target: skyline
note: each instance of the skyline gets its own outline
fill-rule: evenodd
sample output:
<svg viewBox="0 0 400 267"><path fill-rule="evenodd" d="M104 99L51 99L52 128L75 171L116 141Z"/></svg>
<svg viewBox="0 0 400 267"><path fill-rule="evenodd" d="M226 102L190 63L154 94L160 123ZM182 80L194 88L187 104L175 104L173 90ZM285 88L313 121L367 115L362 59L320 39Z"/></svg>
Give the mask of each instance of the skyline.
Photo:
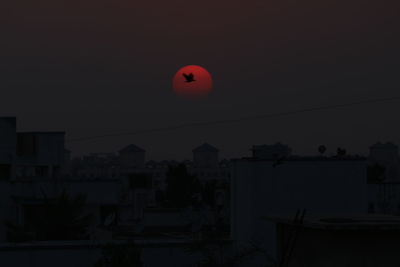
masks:
<svg viewBox="0 0 400 267"><path fill-rule="evenodd" d="M194 124L185 124L155 129L150 129L134 132L117 133L109 135L102 135L73 139L65 139L66 131L18 131L18 122L16 117L0 117L0 119L10 119L15 122L14 126L17 134L62 134L63 145L71 154L73 158L79 158L85 156L100 154L111 154L118 155L120 150L129 146L140 147L137 149L143 149L146 155L145 160L150 161L176 160L181 161L189 160L193 156L192 152L199 147L205 145L209 146L210 144L206 141L202 143L198 143L191 148L186 148L184 156L176 157L169 155L165 158L154 156L160 151L156 149L151 151L137 143L126 143L121 147L112 149L108 151L90 151L80 154L75 153L69 149L68 144L76 142L78 143L111 138L119 138L125 136L134 136L148 134L161 134L164 132L180 130L187 128L197 128L209 125L229 124L243 122L250 120L260 120L277 117L288 116L299 113L307 113L320 110L326 110L375 103L389 102L393 101L400 100L400 97L388 98L362 101L337 105L321 107L317 107L281 113L266 114L244 118L230 120L209 122ZM369 157L371 148L377 145L389 145L398 148L398 144L387 140L385 141L379 140L369 144L365 147L363 152L349 150L347 146L326 146L326 143L321 143L310 152L305 154L300 151L293 150L293 148L290 144L279 141L267 143L254 143L250 144L246 151L235 156L229 155L220 149L217 144L211 144L211 146L216 148L219 152L219 160L228 160L252 157L255 152L251 152L255 147L272 146L279 145L288 146L294 157L314 158L322 155L326 158L336 157L342 150L347 155L351 157ZM323 152L320 151L323 146Z"/></svg>
<svg viewBox="0 0 400 267"><path fill-rule="evenodd" d="M110 2L89 0L78 3L72 1L64 3L46 0L34 5L27 1L22 0L4 4L0 13L3 22L0 26L3 40L0 44L0 84L3 94L0 100L0 114L18 116L20 130L63 130L72 138L155 128L181 124L222 120L357 101L364 99L397 96L400 83L397 77L400 70L400 38L397 32L400 24L392 1L383 1L378 5L357 0L341 1L266 2L255 0L247 1L245 5L240 1L204 1L193 9L177 0L165 2L156 1L134 4L122 0ZM362 153L369 144L378 141L400 143L400 126L394 114L400 114L400 108L395 101L325 111L243 123L166 132L161 135L138 136L103 140L68 145L71 150L81 154L92 151L110 151L129 143L136 143L148 148L159 148L158 158L184 157L186 148L205 141L215 144L228 155L242 155L252 144L273 143L279 141L290 144L299 153L312 153L321 142L330 147L345 146L351 151ZM203 66L214 76L214 90L208 97L200 100L181 99L174 94L170 83L178 68L191 64Z"/></svg>
<svg viewBox="0 0 400 267"><path fill-rule="evenodd" d="M400 222L400 20L398 4L395 0L370 1L360 0L206 0L199 1L165 0L129 1L125 0L13 0L0 4L0 250L0 263L5 266L38 267L56 266L119 267L125 266L224 267L265 266L277 267L364 266L394 267L400 264L398 255Z"/></svg>
<svg viewBox="0 0 400 267"><path fill-rule="evenodd" d="M173 125L168 125L164 127L141 129L132 129L121 132L115 132L106 134L100 133L96 135L87 136L83 136L76 138L69 138L68 132L64 130L58 130L66 133L66 148L71 150L71 145L72 147L91 142L102 144L107 139L114 140L118 139L129 140L140 139L148 135L159 136L176 132L185 131L193 131L209 127L215 127L220 128L226 126L236 127L244 124L265 122L282 118L294 116L306 116L315 112L333 112L351 107L364 106L388 103L389 105L397 103L400 97L391 97L387 98L367 99L364 100L323 106L310 107L296 110L291 110L266 114L260 114L244 117L210 121L184 123ZM246 156L254 145L281 143L286 143L279 139L265 142L253 143L249 140L247 141L248 147L239 151L237 148L234 155L222 151L223 158L240 158ZM183 160L190 158L190 153L182 147L180 155L171 153L164 153L164 158L156 155L161 152L156 148L152 160L173 159ZM375 143L388 143L386 142L397 143L388 139L384 140L374 140L360 150L355 150L353 146L343 146L349 150L350 154L355 155L366 155L369 146ZM309 147L305 151L294 149L297 155L312 156L317 155L317 146L330 144L326 142L307 146ZM107 151L98 150L81 152L72 151L73 156L80 156L95 153L112 153L117 152L120 148L113 147ZM338 143L332 143L328 146L330 150L330 155L335 155L336 148L341 147ZM44 132L40 129L30 130L22 129L17 122L17 130L20 132ZM203 140L193 146L196 146L201 143L207 143L207 140ZM213 144L215 145L219 148L218 144ZM127 143L121 145L123 146L127 144Z"/></svg>

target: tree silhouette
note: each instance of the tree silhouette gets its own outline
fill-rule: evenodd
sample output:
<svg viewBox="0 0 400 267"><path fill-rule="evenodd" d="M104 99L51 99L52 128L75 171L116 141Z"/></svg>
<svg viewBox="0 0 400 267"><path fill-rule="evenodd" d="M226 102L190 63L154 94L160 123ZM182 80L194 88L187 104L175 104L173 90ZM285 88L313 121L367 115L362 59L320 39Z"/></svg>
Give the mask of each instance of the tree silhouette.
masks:
<svg viewBox="0 0 400 267"><path fill-rule="evenodd" d="M203 187L202 188L202 199L206 205L207 204L210 207L214 207L216 203L216 193L218 184L216 179L211 179L213 180L206 181Z"/></svg>
<svg viewBox="0 0 400 267"><path fill-rule="evenodd" d="M166 180L167 184L166 193L166 200L169 207L177 208L181 208L189 206L192 202L193 196L198 193L200 193L201 185L197 178L193 175L189 174L185 165L184 164L180 164L176 166L170 166L166 174Z"/></svg>
<svg viewBox="0 0 400 267"><path fill-rule="evenodd" d="M345 151L347 150L339 147L337 149L337 155L338 157L342 157L346 156L347 151Z"/></svg>
<svg viewBox="0 0 400 267"><path fill-rule="evenodd" d="M367 177L368 183L380 183L384 181L386 177L386 170L385 166L383 166L377 163L369 165L368 164L367 171Z"/></svg>
<svg viewBox="0 0 400 267"><path fill-rule="evenodd" d="M318 148L319 153L322 155L326 152L327 149L325 145L320 145Z"/></svg>

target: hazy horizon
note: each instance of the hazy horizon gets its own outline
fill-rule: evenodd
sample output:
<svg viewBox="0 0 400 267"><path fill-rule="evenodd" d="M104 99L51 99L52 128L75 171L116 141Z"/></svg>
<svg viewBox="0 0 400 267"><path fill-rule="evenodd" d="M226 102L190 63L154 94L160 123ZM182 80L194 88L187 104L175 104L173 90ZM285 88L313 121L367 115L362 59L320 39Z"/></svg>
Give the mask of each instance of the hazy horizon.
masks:
<svg viewBox="0 0 400 267"><path fill-rule="evenodd" d="M18 0L2 4L0 9L2 41L0 45L0 116L17 115L19 130L66 131L69 139L185 124L238 118L378 98L399 96L400 46L400 20L393 1L381 1L378 5L359 0L339 1L279 1L267 2L258 0L240 1L205 1L195 4L177 0L134 3L125 0L107 1L75 1L61 2L46 0L34 3L27 0ZM395 101L391 101L237 123L191 128L141 135L102 139L78 143L68 143L67 148L78 154L100 151L117 151L125 145L133 143L145 148L153 158L189 158L192 148L204 142L214 144L225 157L243 156L253 144L270 144L279 141L289 144L297 154L313 154L321 143L329 148L346 147L349 153L366 153L369 145L379 141L400 143L400 125L395 115L400 113L400 105ZM190 100L175 95L171 87L173 76L179 68L193 64L203 66L213 75L214 91L206 98Z"/></svg>

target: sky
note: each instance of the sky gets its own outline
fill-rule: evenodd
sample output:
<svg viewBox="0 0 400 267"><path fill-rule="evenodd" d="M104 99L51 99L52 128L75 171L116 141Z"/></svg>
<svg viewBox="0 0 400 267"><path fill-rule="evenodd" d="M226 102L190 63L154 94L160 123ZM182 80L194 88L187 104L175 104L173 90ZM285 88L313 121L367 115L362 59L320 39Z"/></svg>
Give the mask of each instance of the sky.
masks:
<svg viewBox="0 0 400 267"><path fill-rule="evenodd" d="M131 142L147 150L149 159L179 159L190 158L192 148L206 141L220 149L221 157L234 157L247 156L253 144L289 143L295 154L316 154L318 145L325 144L333 154L338 146L345 147L351 153L367 153L368 146L377 141L390 141L400 144L399 101L352 106L266 119L179 129L161 132L70 142L71 139L124 132L132 132L183 124L222 120L351 102L366 99L399 96L400 22L396 1L322 0L286 1L246 0L208 0L200 1L166 0L133 1L121 0L97 1L15 0L0 4L0 116L17 116L19 131L66 131L67 147L76 155L92 152L116 152ZM215 89L207 98L187 99L175 95L171 87L174 73L183 66L194 64L204 67L213 75Z"/></svg>

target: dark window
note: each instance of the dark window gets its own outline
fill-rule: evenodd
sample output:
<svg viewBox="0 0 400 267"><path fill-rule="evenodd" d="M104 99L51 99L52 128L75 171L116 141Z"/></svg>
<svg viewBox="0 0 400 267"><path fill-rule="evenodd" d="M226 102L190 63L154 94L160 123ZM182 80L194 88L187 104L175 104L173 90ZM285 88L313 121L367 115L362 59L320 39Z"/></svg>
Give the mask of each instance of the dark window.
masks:
<svg viewBox="0 0 400 267"><path fill-rule="evenodd" d="M130 188L143 188L148 189L152 187L152 180L150 175L146 174L133 174L129 176Z"/></svg>
<svg viewBox="0 0 400 267"><path fill-rule="evenodd" d="M386 167L382 165L378 164L372 164L374 165L369 165L367 168L367 179L368 183L380 183L384 181L386 177Z"/></svg>
<svg viewBox="0 0 400 267"><path fill-rule="evenodd" d="M40 177L47 177L49 173L49 167L47 166L36 166L35 169L35 176Z"/></svg>
<svg viewBox="0 0 400 267"><path fill-rule="evenodd" d="M368 213L374 213L375 209L375 207L374 203L370 202L368 205Z"/></svg>
<svg viewBox="0 0 400 267"><path fill-rule="evenodd" d="M61 167L59 166L53 166L53 177L59 177L61 173Z"/></svg>
<svg viewBox="0 0 400 267"><path fill-rule="evenodd" d="M165 201L165 195L164 191L160 190L156 190L155 193L155 199L157 203L159 203Z"/></svg>
<svg viewBox="0 0 400 267"><path fill-rule="evenodd" d="M40 204L27 204L23 206L23 211L24 217L23 215L24 220L23 223L27 230L30 231L35 231L37 226L35 225L35 221L36 221L38 217L42 217L46 216L44 206Z"/></svg>
<svg viewBox="0 0 400 267"><path fill-rule="evenodd" d="M10 178L11 174L11 165L5 164L0 164L0 180L8 180Z"/></svg>
<svg viewBox="0 0 400 267"><path fill-rule="evenodd" d="M35 135L31 134L23 133L18 133L17 138L17 155L20 156L34 156L36 152L36 140Z"/></svg>

